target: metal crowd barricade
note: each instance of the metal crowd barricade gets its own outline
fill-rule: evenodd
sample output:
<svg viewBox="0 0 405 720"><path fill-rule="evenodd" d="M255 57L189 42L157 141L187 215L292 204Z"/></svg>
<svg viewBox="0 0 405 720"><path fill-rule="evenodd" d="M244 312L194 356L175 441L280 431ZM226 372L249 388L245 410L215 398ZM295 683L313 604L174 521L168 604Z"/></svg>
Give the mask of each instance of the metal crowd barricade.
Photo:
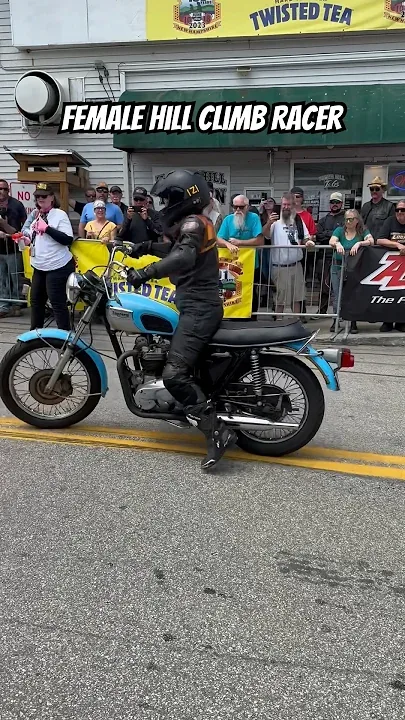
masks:
<svg viewBox="0 0 405 720"><path fill-rule="evenodd" d="M23 258L22 254L17 244L13 243L14 247L10 250L8 242L0 251L0 313L19 314L22 307L26 306L28 290L28 281L25 277Z"/></svg>
<svg viewBox="0 0 405 720"><path fill-rule="evenodd" d="M342 269L340 273L334 271L335 278L332 283L332 248L328 245L317 245L313 247L289 246L264 246L256 249L256 268L254 281L253 304L252 316L262 315L297 317L329 318L335 322L335 332L339 330L342 292L345 272L345 256L342 256Z"/></svg>

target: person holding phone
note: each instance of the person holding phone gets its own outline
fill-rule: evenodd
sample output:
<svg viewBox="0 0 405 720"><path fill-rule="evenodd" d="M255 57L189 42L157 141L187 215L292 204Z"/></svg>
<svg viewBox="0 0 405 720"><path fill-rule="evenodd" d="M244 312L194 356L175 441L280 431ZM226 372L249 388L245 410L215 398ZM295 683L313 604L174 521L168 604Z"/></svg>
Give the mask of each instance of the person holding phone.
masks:
<svg viewBox="0 0 405 720"><path fill-rule="evenodd" d="M270 197L268 198L263 198L259 207L259 215L262 226L262 230L265 246L271 244L270 238L272 225L280 218L280 208L277 206L274 198ZM270 250L262 249L261 258L260 270L256 270L257 280L254 282L260 282L262 287L261 294L261 302L266 305L268 310L272 305L272 296L271 287L269 282L271 265Z"/></svg>
<svg viewBox="0 0 405 720"><path fill-rule="evenodd" d="M133 202L128 208L125 220L123 225L117 236L118 239L130 242L137 244L150 241L156 242L157 238L162 235L163 231L159 218L159 214L153 209L148 206L147 200L148 194L145 188L138 186L133 190Z"/></svg>

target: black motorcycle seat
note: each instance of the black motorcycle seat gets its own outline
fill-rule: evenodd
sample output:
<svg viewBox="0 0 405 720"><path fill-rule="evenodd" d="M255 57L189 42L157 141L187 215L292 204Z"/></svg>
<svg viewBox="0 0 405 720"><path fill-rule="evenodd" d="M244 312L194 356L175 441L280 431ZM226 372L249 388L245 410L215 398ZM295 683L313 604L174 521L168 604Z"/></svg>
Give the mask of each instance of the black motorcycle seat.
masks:
<svg viewBox="0 0 405 720"><path fill-rule="evenodd" d="M233 347L244 347L276 345L287 342L302 341L307 341L313 333L305 329L301 321L294 320L288 320L274 321L270 320L266 321L240 321L226 320L222 322L218 330L212 339L210 344L215 345Z"/></svg>

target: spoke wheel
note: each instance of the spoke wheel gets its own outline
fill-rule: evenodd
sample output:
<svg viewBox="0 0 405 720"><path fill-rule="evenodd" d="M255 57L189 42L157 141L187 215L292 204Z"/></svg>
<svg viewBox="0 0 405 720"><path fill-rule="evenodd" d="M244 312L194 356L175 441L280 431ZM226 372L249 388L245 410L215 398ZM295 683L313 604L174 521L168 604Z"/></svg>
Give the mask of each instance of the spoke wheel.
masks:
<svg viewBox="0 0 405 720"><path fill-rule="evenodd" d="M53 338L48 344L39 339L26 343L18 343L6 354L0 366L0 394L3 401L12 414L29 424L44 428L58 428L65 427L80 421L89 415L100 400L100 377L92 359L83 351L71 358L51 393L46 392L47 384L59 359L63 342Z"/></svg>
<svg viewBox="0 0 405 720"><path fill-rule="evenodd" d="M229 387L227 400L232 406L235 413L247 413L257 417L264 417L271 421L279 423L293 424L298 427L269 427L257 429L237 429L239 447L251 453L269 456L281 456L295 452L310 442L321 426L325 410L324 394L316 375L302 362L290 356L260 355L262 373L263 395L259 398L253 391L253 374L249 367L237 380L238 390L243 388L243 392L237 399L233 391L233 385ZM236 401L243 403L243 405L236 405ZM261 407L257 404L258 400L262 402ZM231 404L233 395L235 404Z"/></svg>

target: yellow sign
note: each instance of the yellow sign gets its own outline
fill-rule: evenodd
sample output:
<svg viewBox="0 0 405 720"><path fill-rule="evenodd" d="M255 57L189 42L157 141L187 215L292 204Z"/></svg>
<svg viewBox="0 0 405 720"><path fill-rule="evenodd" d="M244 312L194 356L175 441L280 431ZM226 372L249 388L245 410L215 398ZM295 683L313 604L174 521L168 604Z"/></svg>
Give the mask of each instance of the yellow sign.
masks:
<svg viewBox="0 0 405 720"><path fill-rule="evenodd" d="M147 0L147 40L155 41L181 39L242 37L323 33L375 31L384 30L403 30L405 26L405 3L394 0L348 0L348 5L323 0L299 2L283 0L272 0L268 3L258 0L242 0L238 3L233 0L163 0Z"/></svg>
<svg viewBox="0 0 405 720"><path fill-rule="evenodd" d="M227 249L220 249L220 279L223 290L224 312L224 318L250 318L252 310L253 289L255 265L255 250L245 249L240 250L236 260ZM70 246L76 262L78 272L83 273L92 268L99 276L103 273L109 261L109 252L106 246L100 243L77 240ZM152 281L144 284L140 289L135 291L117 272L112 278L113 292L136 292L175 309L175 287L167 280ZM137 260L123 257L121 253L116 253L116 259L127 266L139 269L159 260L157 257L145 256ZM25 278L32 279L32 269L30 263L29 248L23 252Z"/></svg>

